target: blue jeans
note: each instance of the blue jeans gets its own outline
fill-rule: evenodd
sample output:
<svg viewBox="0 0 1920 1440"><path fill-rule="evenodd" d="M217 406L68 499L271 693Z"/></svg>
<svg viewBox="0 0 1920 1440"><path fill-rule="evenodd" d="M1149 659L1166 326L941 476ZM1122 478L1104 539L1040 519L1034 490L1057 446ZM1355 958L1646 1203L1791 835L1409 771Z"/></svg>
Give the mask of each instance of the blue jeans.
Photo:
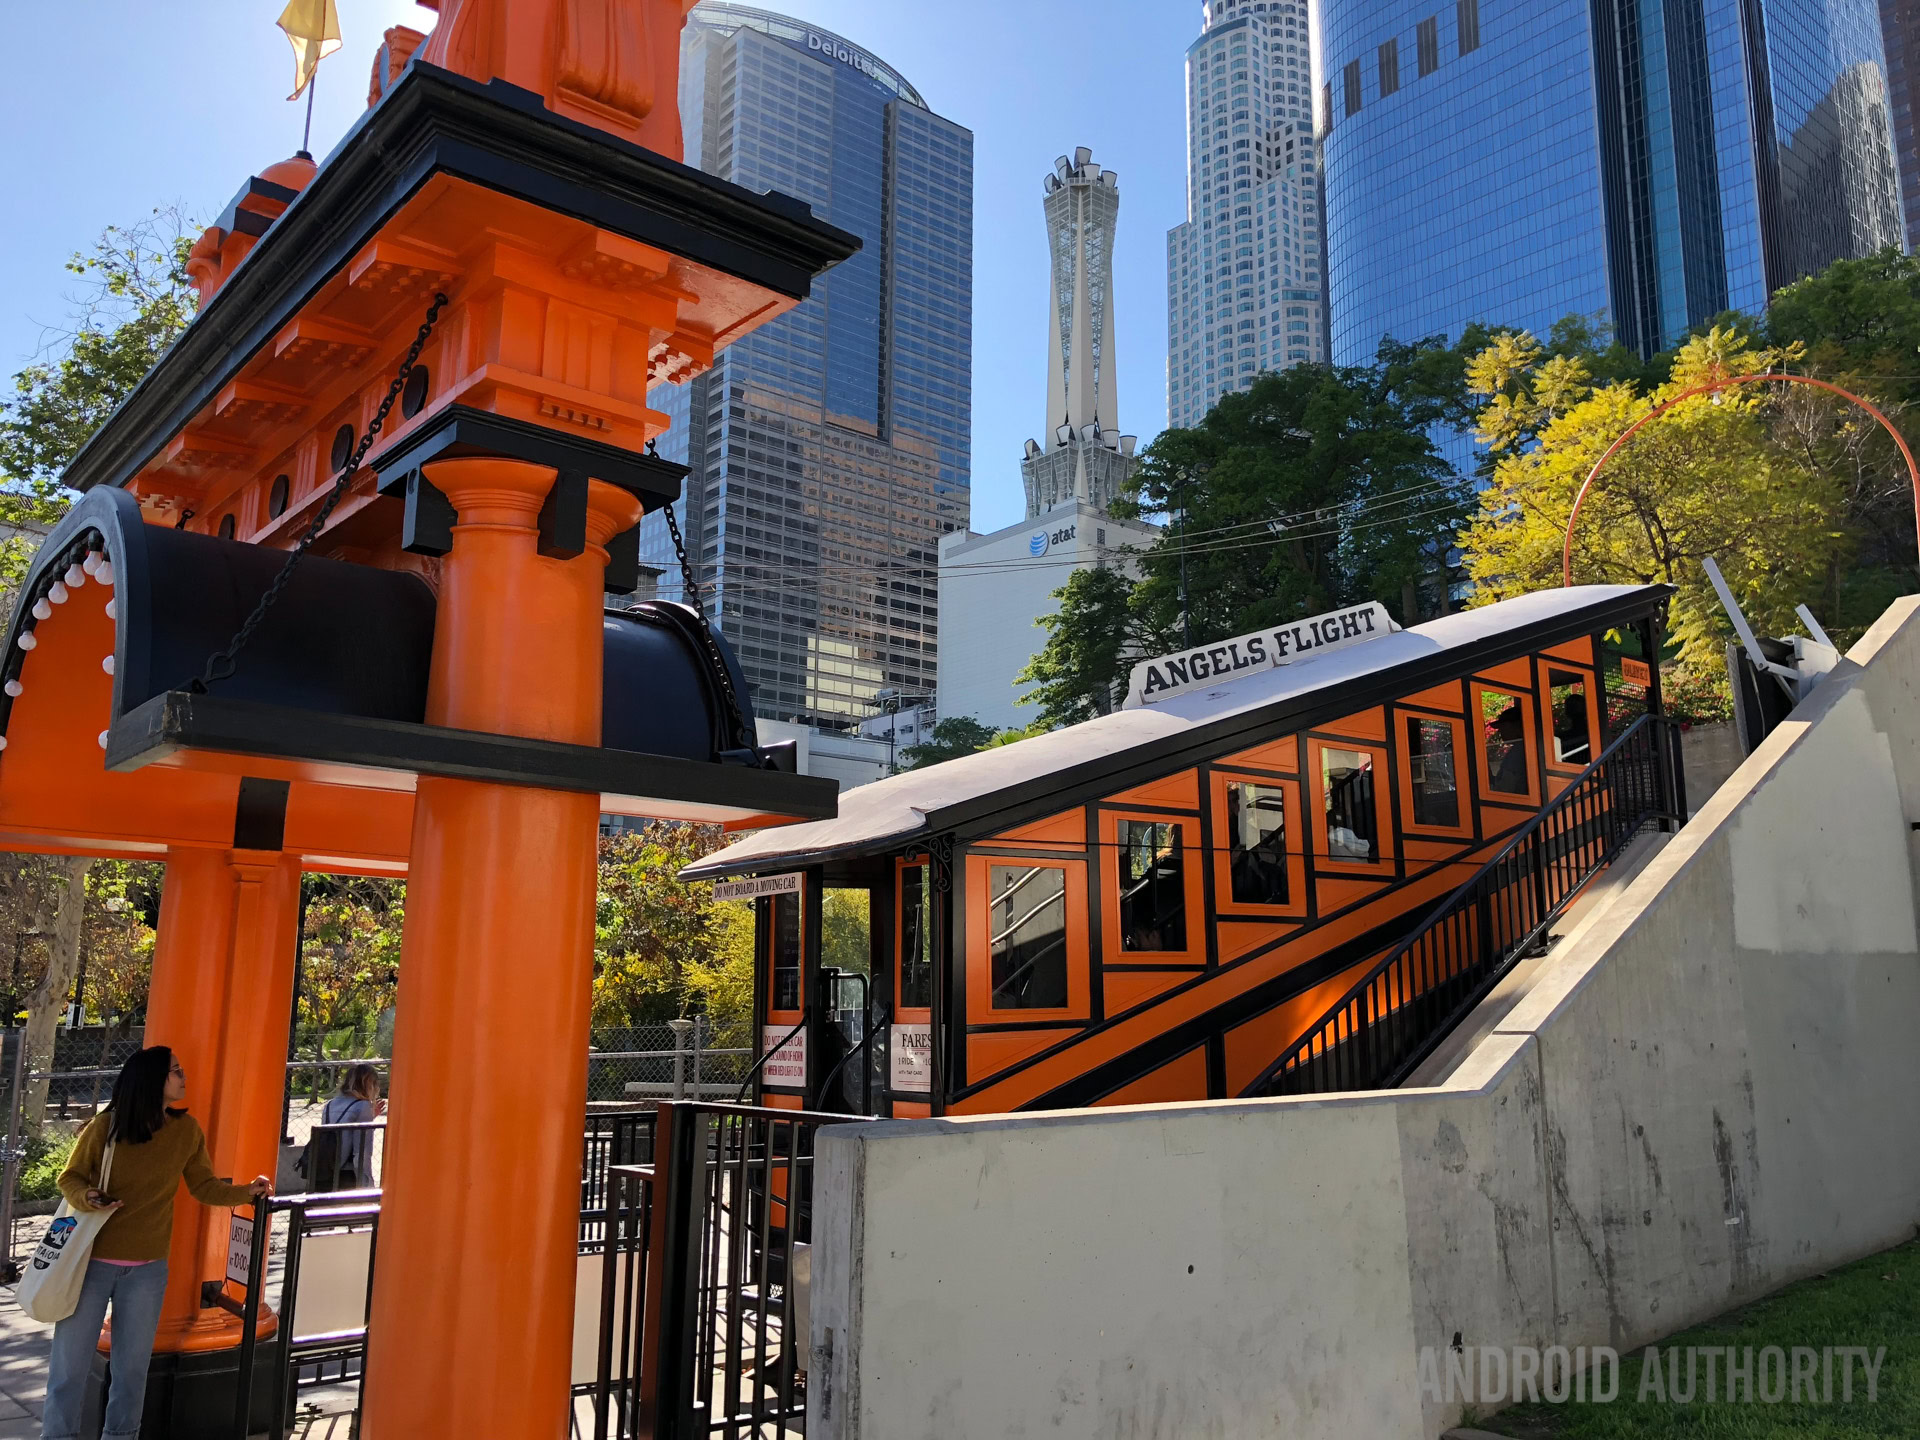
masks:
<svg viewBox="0 0 1920 1440"><path fill-rule="evenodd" d="M87 1380L110 1300L112 1305L111 1380L101 1440L137 1440L142 1418L147 1374L167 1280L167 1263L163 1260L130 1267L89 1262L76 1311L55 1326L43 1419L42 1440L78 1440Z"/></svg>

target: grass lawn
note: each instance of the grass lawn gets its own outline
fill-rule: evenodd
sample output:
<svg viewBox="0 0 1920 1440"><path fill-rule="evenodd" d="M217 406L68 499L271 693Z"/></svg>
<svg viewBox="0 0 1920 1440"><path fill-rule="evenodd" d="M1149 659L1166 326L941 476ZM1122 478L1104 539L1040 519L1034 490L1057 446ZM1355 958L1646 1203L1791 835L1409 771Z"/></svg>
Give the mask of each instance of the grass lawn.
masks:
<svg viewBox="0 0 1920 1440"><path fill-rule="evenodd" d="M1618 1398L1611 1403L1524 1404L1465 1423L1490 1432L1532 1440L1650 1440L1654 1437L1700 1437L1704 1440L1859 1440L1920 1437L1920 1240L1794 1285L1770 1297L1661 1342L1663 1363L1671 1347L1752 1347L1756 1356L1754 1403L1726 1403L1723 1375L1719 1403L1704 1404L1704 1368L1694 1404L1639 1400L1645 1351L1621 1357ZM1853 1346L1886 1351L1877 1379L1877 1400L1868 1404L1861 1362L1853 1361L1853 1402L1841 1402L1840 1361L1835 1360L1832 1403L1760 1402L1758 1354L1766 1346L1823 1348Z"/></svg>

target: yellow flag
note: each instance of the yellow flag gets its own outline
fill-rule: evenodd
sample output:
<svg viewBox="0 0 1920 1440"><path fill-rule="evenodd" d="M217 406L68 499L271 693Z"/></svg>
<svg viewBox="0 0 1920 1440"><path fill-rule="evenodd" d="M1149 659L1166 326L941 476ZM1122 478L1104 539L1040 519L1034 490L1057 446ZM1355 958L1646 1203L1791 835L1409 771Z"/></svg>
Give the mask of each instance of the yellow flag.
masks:
<svg viewBox="0 0 1920 1440"><path fill-rule="evenodd" d="M289 0L277 23L288 36L296 57L296 87L289 99L296 99L311 81L320 60L342 47L341 34L335 0Z"/></svg>

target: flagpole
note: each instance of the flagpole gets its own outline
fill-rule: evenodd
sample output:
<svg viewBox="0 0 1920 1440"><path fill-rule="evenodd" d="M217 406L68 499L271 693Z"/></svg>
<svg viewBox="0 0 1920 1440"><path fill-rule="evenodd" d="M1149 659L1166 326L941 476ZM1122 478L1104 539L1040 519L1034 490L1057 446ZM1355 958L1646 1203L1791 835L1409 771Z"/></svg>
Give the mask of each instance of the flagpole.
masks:
<svg viewBox="0 0 1920 1440"><path fill-rule="evenodd" d="M311 159L310 146L311 125L313 112L314 91L317 85L317 64L315 70L308 80L308 101L306 111L302 145L299 154L305 158Z"/></svg>

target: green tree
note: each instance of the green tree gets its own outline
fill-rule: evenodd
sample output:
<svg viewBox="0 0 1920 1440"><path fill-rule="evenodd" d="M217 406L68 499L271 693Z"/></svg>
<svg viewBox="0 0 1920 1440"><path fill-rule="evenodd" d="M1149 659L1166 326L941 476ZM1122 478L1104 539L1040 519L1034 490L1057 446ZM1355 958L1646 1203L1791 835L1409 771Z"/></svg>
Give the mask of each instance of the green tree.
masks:
<svg viewBox="0 0 1920 1440"><path fill-rule="evenodd" d="M1138 582L1119 571L1077 573L1062 590L1047 643L1020 677L1046 724L1072 723L1113 708L1135 659L1190 643L1197 645L1365 600L1380 599L1408 622L1450 609L1454 534L1469 509L1471 486L1440 458L1432 434L1470 413L1451 360L1435 341L1389 349L1383 362L1365 367L1300 366L1258 377L1247 392L1224 396L1197 427L1164 431L1147 450L1115 514L1170 516L1160 540L1137 556Z"/></svg>
<svg viewBox="0 0 1920 1440"><path fill-rule="evenodd" d="M150 983L163 865L157 862L96 861L87 875L87 907L84 922L85 996L79 996L92 1020L127 1028L143 1020Z"/></svg>
<svg viewBox="0 0 1920 1440"><path fill-rule="evenodd" d="M739 1048L752 1046L753 1003L756 973L754 943L755 926L753 905L740 902L721 902L712 907L711 945L703 955L690 959L683 972L689 1008L706 1014L710 1028L710 1043L717 1048Z"/></svg>
<svg viewBox="0 0 1920 1440"><path fill-rule="evenodd" d="M139 225L107 228L89 253L73 255L67 268L82 281L69 329L54 336L44 355L14 376L14 393L0 404L0 525L26 530L0 542L0 585L10 591L18 585L39 532L58 522L70 500L58 482L74 455L193 318L196 302L185 268L193 228L178 211L160 210Z"/></svg>
<svg viewBox="0 0 1920 1440"><path fill-rule="evenodd" d="M593 1020L598 1026L630 1026L662 1023L685 1013L688 1003L685 969L692 960L708 958L712 943L713 909L711 884L682 882L678 872L725 843L719 828L659 821L600 840Z"/></svg>
<svg viewBox="0 0 1920 1440"><path fill-rule="evenodd" d="M1793 387L1775 398L1773 435L1777 443L1839 480L1849 544L1830 557L1829 571L1818 595L1809 598L1828 629L1845 642L1868 626L1894 597L1920 586L1912 479L1896 446L1871 418L1846 401L1803 387ZM1882 410L1912 446L1920 441L1914 418L1920 399L1920 259L1891 248L1861 259L1837 261L1822 273L1785 288L1775 296L1765 321L1767 338L1775 347L1798 347L1804 357L1795 368L1859 394Z"/></svg>
<svg viewBox="0 0 1920 1440"><path fill-rule="evenodd" d="M1610 463L1587 498L1574 538L1574 578L1586 582L1675 584L1673 631L1689 664L1706 672L1719 668L1727 626L1700 563L1715 557L1739 601L1761 629L1781 633L1794 625L1793 605L1817 589L1831 557L1846 543L1835 480L1773 441L1774 399L1761 387L1683 402L1637 435ZM1633 423L1685 389L1711 379L1787 363L1797 355L1758 345L1747 330L1718 326L1680 347L1668 380L1643 392L1632 380L1595 385L1580 360L1551 353L1524 335L1502 334L1471 364L1471 382L1489 400L1479 434L1498 459L1477 515L1461 536L1478 604L1559 584L1564 533L1575 496L1597 458Z"/></svg>
<svg viewBox="0 0 1920 1440"><path fill-rule="evenodd" d="M973 753L985 747L994 737L996 731L971 716L955 716L939 720L921 743L901 750L899 758L903 769L914 770Z"/></svg>
<svg viewBox="0 0 1920 1440"><path fill-rule="evenodd" d="M406 886L403 881L331 875L309 875L303 879L305 903L295 1022L296 1048L317 1059L366 1054L380 1033L382 1018L393 1009L397 995Z"/></svg>
<svg viewBox="0 0 1920 1440"><path fill-rule="evenodd" d="M821 963L825 966L867 974L870 966L870 891L834 888L824 890L822 906Z"/></svg>
<svg viewBox="0 0 1920 1440"><path fill-rule="evenodd" d="M1194 645L1369 599L1381 599L1409 620L1444 609L1453 531L1465 513L1469 488L1441 459L1428 432L1433 410L1398 391L1382 366L1348 368L1302 366L1259 377L1249 391L1223 397L1197 428L1164 432L1147 450L1121 509L1172 516L1161 541L1142 555L1141 626L1156 634L1184 633L1187 615Z"/></svg>
<svg viewBox="0 0 1920 1440"><path fill-rule="evenodd" d="M1016 678L1016 683L1034 686L1019 702L1039 706L1038 720L1049 726L1069 725L1112 711L1122 698L1120 685L1133 661L1145 653L1133 601L1135 585L1120 569L1100 567L1075 571L1053 595L1058 608L1038 622L1048 633L1048 640Z"/></svg>

